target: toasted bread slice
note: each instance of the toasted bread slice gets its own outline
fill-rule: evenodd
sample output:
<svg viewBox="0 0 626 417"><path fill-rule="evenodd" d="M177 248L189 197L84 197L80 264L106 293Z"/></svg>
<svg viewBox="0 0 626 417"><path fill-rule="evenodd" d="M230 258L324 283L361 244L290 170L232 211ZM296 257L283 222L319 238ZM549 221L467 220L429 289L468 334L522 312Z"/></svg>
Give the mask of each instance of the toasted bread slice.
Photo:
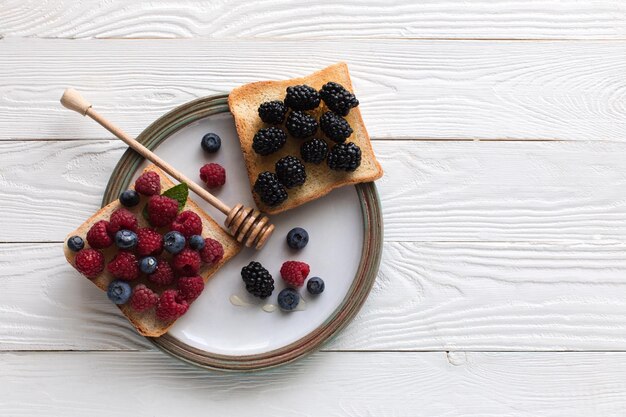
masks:
<svg viewBox="0 0 626 417"><path fill-rule="evenodd" d="M198 214L202 220L203 226L202 236L212 238L220 242L224 249L224 255L221 261L213 265L203 264L199 272L205 282L226 262L240 251L241 246L192 200L188 198L184 210L190 210ZM157 319L154 309L138 313L127 304L117 306L137 329L140 334L150 337L157 337L165 333L175 322L163 322ZM116 200L102 208L67 237L77 235L84 238L93 224L100 220L108 220L113 212L119 208L124 207ZM109 284L115 278L105 269L101 274L90 280L103 291L107 290ZM161 179L162 190L167 190L175 185L157 166L151 165L143 171L154 171L158 173ZM139 227L149 227L148 223L140 213L148 199L142 196L142 201L136 206L128 209L135 214L139 222ZM131 285L144 284L159 294L164 290L176 286L164 287L159 287L143 276L131 283ZM107 263L117 253L117 249L113 246L102 250ZM75 254L64 244L64 250L66 258L71 265L75 267Z"/></svg>
<svg viewBox="0 0 626 417"><path fill-rule="evenodd" d="M274 172L274 166L277 160L287 155L300 156L300 145L305 141L289 137L285 146L279 151L267 156L259 156L252 148L253 138L257 131L267 125L262 122L258 114L258 108L261 103L274 100L283 100L288 86L306 84L318 90L328 81L338 82L353 93L353 89L347 65L343 63L338 63L305 77L279 81L263 81L244 85L234 89L229 95L229 107L234 119L252 188L260 172L267 171ZM352 108L346 119L354 131L348 140L358 145L363 153L360 167L354 172L333 171L324 163L318 165L306 163L307 181L303 186L288 189L289 199L274 208L263 204L257 194L253 192L255 201L260 210L270 214L286 211L318 198L341 186L376 180L383 175L383 171L374 154L359 108ZM323 101L319 108L312 112L317 118L326 110ZM316 137L323 138L323 134L319 131ZM333 141L327 140L328 145L332 147Z"/></svg>

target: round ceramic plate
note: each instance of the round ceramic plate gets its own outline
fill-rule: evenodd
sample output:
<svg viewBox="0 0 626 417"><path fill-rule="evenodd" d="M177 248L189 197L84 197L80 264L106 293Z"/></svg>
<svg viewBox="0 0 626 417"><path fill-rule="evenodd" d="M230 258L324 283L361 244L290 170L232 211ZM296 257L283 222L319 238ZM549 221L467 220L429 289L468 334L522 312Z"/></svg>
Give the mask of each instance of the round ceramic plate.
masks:
<svg viewBox="0 0 626 417"><path fill-rule="evenodd" d="M370 183L337 189L326 196L303 206L271 217L277 229L261 251L245 248L218 271L211 279L202 294L183 317L162 337L151 339L158 347L179 358L204 367L227 370L252 370L280 365L296 359L318 348L351 320L365 301L377 274L382 248L382 218L375 184ZM198 177L199 167L214 161L226 167L227 183L214 194L231 206L237 203L254 206L249 183L233 119L228 110L227 95L216 95L192 101L171 111L149 126L137 139L192 179ZM311 297L304 288L300 290L303 300L299 311L284 313L275 308L277 295L284 287L279 270L285 260L301 260L311 265L311 276L321 276L327 285L324 294ZM148 163L130 149L123 156L113 172L103 199L103 205L115 199ZM276 281L276 288L272 296L264 301L247 295L239 271L252 260L260 261L270 272ZM287 247L285 239L287 232L294 227L302 227L309 231L311 241L303 250L295 252ZM218 153L209 156L200 149L202 135L215 131L222 139L222 147ZM223 223L224 215L193 194L192 198L219 223Z"/></svg>

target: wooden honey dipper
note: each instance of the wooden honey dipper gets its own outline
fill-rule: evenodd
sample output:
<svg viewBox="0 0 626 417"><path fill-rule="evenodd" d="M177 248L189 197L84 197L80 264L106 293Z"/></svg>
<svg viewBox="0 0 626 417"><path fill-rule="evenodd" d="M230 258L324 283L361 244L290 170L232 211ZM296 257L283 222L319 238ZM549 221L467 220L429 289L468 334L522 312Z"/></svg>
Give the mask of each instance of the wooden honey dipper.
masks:
<svg viewBox="0 0 626 417"><path fill-rule="evenodd" d="M131 148L145 158L149 160L180 182L185 182L192 191L227 216L224 224L229 232L238 242L243 243L248 247L262 248L274 230L274 225L270 224L267 216L261 214L258 210L238 204L231 208L216 197L194 182L119 128L95 111L90 103L81 96L79 92L73 89L66 89L60 101L63 106L84 116L88 116L124 142Z"/></svg>

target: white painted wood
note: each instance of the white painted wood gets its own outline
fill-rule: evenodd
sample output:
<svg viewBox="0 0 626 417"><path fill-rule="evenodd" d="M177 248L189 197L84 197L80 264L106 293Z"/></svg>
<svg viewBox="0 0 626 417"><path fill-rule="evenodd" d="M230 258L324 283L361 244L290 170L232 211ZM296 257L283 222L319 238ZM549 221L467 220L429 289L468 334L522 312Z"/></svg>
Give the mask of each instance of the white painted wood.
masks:
<svg viewBox="0 0 626 417"><path fill-rule="evenodd" d="M626 42L567 42L359 40L275 41L242 40L205 42L197 40L111 40L85 41L18 39L0 40L0 139L109 138L105 131L61 107L58 101L64 89L70 86L76 87L106 116L132 135L136 135L159 116L177 106L199 96L228 91L237 85L261 79L279 79L302 75L343 59L349 63L357 94L361 100L364 119L374 138L611 140L623 141L626 136L626 110L622 104L626 83Z"/></svg>
<svg viewBox="0 0 626 417"><path fill-rule="evenodd" d="M177 37L242 38L322 38L330 37L441 38L495 38L540 39L544 38L623 39L626 34L626 7L621 0L598 0L581 2L576 0L536 0L476 1L454 0L396 1L366 0L357 2L325 0L313 2L278 0L258 2L242 0L230 1L196 1L174 0L154 2L145 1L59 0L43 1L35 0L4 1L0 11L0 35L9 36L60 38L173 38Z"/></svg>
<svg viewBox="0 0 626 417"><path fill-rule="evenodd" d="M456 416L532 417L537 416L621 416L626 405L626 385L622 377L626 371L626 353L475 353L471 352L385 353L321 353L285 367L256 374L233 374L210 372L173 360L161 352L51 353L0 354L1 412L14 417L50 415L71 417L125 415L143 417L175 415L258 416L409 416L413 417Z"/></svg>
<svg viewBox="0 0 626 417"><path fill-rule="evenodd" d="M335 350L622 350L626 345L626 303L623 298L626 287L626 244L450 243L386 243L380 272L370 297L356 319L325 348ZM0 250L0 350L106 350L144 348L147 342L139 337L103 293L67 265L61 253L61 244L1 244Z"/></svg>
<svg viewBox="0 0 626 417"><path fill-rule="evenodd" d="M625 144L614 142L505 142L397 141L375 141L375 150L386 172L377 184L382 201L386 241L567 241L622 242L626 240L626 201L621 197L626 183ZM1 241L62 241L67 234L97 210L108 179L125 146L118 141L46 141L0 142L0 160L2 164L0 191L3 213L0 217Z"/></svg>

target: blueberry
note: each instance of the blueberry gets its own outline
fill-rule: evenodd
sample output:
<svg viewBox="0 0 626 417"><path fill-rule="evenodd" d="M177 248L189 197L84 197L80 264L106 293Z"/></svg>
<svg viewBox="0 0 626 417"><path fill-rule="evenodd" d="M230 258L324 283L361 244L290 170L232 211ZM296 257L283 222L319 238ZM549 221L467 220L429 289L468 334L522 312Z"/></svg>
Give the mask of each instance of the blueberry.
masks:
<svg viewBox="0 0 626 417"><path fill-rule="evenodd" d="M185 245L185 238L180 232L176 231L170 231L164 235L164 249L168 252L172 254L176 254L180 252L184 249Z"/></svg>
<svg viewBox="0 0 626 417"><path fill-rule="evenodd" d="M131 286L127 282L120 280L113 280L109 285L107 291L107 296L113 303L118 304L123 304L127 302L130 297L132 293Z"/></svg>
<svg viewBox="0 0 626 417"><path fill-rule="evenodd" d="M68 248L73 251L77 252L84 248L84 240L79 236L73 236L68 239L67 244Z"/></svg>
<svg viewBox="0 0 626 417"><path fill-rule="evenodd" d="M307 290L310 294L315 295L321 294L324 290L325 288L325 284L323 280L321 278L317 277L313 277L308 280L307 285Z"/></svg>
<svg viewBox="0 0 626 417"><path fill-rule="evenodd" d="M289 231L287 235L287 243L290 248L295 249L301 249L305 247L309 241L309 237L308 233L304 228L296 227Z"/></svg>
<svg viewBox="0 0 626 417"><path fill-rule="evenodd" d="M204 248L205 244L205 240L199 235L194 235L189 238L189 244L190 248L196 250L200 250Z"/></svg>
<svg viewBox="0 0 626 417"><path fill-rule="evenodd" d="M115 237L115 243L118 248L123 249L130 249L134 248L137 244L137 236L135 232L128 230L123 229L116 232Z"/></svg>
<svg viewBox="0 0 626 417"><path fill-rule="evenodd" d="M141 259L139 263L139 267L142 272L146 274L150 274L154 273L157 267L158 262L156 258L152 256L148 256Z"/></svg>
<svg viewBox="0 0 626 417"><path fill-rule="evenodd" d="M208 133L202 138L201 145L204 151L208 153L216 153L220 149L221 145L221 139L217 134L213 133Z"/></svg>
<svg viewBox="0 0 626 417"><path fill-rule="evenodd" d="M123 206L130 207L136 206L139 202L140 201L140 197L138 193L134 190L129 189L121 193L119 199L120 202Z"/></svg>
<svg viewBox="0 0 626 417"><path fill-rule="evenodd" d="M284 288L278 295L278 303L281 310L286 311L291 311L295 309L298 305L300 301L300 296L297 291L291 288Z"/></svg>

